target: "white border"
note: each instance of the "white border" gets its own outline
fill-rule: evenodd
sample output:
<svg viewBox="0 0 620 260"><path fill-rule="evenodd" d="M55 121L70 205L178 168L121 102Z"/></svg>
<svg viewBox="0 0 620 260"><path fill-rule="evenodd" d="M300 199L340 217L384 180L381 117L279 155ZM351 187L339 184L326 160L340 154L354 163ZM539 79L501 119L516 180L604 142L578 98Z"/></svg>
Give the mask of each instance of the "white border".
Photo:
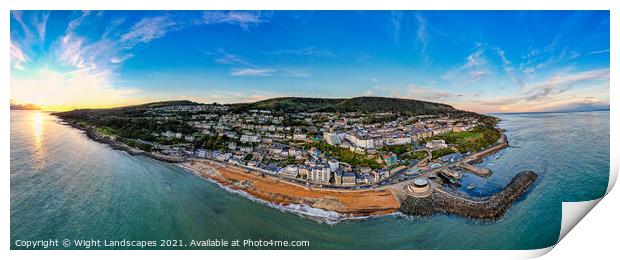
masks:
<svg viewBox="0 0 620 260"><path fill-rule="evenodd" d="M388 0L377 1L367 0L318 0L302 2L300 1L268 0L253 1L247 0L215 0L203 1L181 0L170 1L136 0L127 1L115 0L92 0L88 1L72 0L56 0L52 1L38 0L20 0L9 2L10 9L17 10L63 10L67 9L74 10L144 10L148 9L159 10L189 10L193 9L204 10L228 10L232 9L245 10L336 10L340 9L351 10L476 10L569 10L577 9L588 10L610 10L612 1L607 0L526 0L514 1L510 0L498 1L474 0L465 1L461 0L408 1Z"/></svg>
<svg viewBox="0 0 620 260"><path fill-rule="evenodd" d="M52 1L40 0L14 0L1 6L2 33L4 50L0 59L5 61L0 66L6 87L0 94L5 101L10 99L8 86L10 81L9 44L9 10L192 10L226 10L231 9L254 10L333 10L337 9L358 10L391 10L395 9L408 10L611 10L611 46L615 46L611 53L611 86L618 78L616 49L618 45L618 1L608 0L504 0L500 1L486 0L458 0L408 1L383 0L379 1L361 0L315 0L310 3L301 3L293 1L269 0L256 1L242 0L205 0L201 1L183 0L165 1L143 0L56 0ZM352 251L279 251L275 253L271 251L95 251L54 251L37 252L27 251L9 251L10 239L10 184L9 177L1 179L3 184L1 205L5 212L1 217L3 235L0 240L4 256L25 259L45 257L52 259L74 259L86 257L100 259L108 259L112 257L143 257L162 259L180 256L187 259L236 257L259 258L296 258L306 259L325 258L349 258L378 259L386 257L409 258L450 258L495 259L535 257L547 253L551 248L526 251ZM615 234L610 232L618 231L618 217L620 196L617 191L609 194L611 198L602 200L601 205L593 210L596 215L586 217L583 226L577 226L572 233L581 232L590 235L569 234L570 241L562 242L555 251L547 256L557 259L579 256L584 257L602 256L606 253L615 254ZM608 193L615 183L618 171L618 139L619 121L611 120L611 159L611 172ZM2 159L5 176L9 175L10 148L9 143L10 137L8 124L0 128L3 139ZM611 87L611 119L618 118L617 107L619 95L619 89ZM0 114L4 123L10 121L9 102L5 102L5 108Z"/></svg>

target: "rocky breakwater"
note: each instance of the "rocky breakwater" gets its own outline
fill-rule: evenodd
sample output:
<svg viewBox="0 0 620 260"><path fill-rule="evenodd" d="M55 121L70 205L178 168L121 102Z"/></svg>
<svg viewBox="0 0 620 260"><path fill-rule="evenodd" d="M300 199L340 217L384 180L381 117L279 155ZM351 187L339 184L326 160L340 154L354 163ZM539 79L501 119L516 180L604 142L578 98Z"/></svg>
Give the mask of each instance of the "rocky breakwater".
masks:
<svg viewBox="0 0 620 260"><path fill-rule="evenodd" d="M438 213L449 214L453 214L476 219L487 220L496 220L502 217L513 202L520 198L534 183L538 177L536 173L528 171L518 173L503 190L484 199L476 200L464 197L460 195L448 192L439 188L435 189L429 196L423 197L417 197L409 196L402 201L399 211L407 215L424 216L432 215Z"/></svg>

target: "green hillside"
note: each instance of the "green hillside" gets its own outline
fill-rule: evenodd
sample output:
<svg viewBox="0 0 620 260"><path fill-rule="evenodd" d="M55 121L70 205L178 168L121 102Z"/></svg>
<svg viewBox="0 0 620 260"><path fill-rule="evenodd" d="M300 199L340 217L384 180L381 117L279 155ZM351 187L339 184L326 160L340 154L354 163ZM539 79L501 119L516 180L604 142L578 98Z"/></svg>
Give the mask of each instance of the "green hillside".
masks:
<svg viewBox="0 0 620 260"><path fill-rule="evenodd" d="M245 104L239 104L233 105L236 109L249 110L255 109L262 110L269 110L273 112L367 112L371 113L384 112L405 112L419 114L438 112L455 112L459 111L451 106L444 104L408 99L377 97L358 97L347 99L311 98L291 97L283 97L281 98L276 98Z"/></svg>

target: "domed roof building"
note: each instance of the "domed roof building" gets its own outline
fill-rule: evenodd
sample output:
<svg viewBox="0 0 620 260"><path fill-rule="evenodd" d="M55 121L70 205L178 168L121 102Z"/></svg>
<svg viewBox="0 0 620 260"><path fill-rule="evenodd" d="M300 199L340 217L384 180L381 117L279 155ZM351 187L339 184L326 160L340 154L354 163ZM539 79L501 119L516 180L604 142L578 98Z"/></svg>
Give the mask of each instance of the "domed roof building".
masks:
<svg viewBox="0 0 620 260"><path fill-rule="evenodd" d="M431 184L428 179L424 178L418 178L406 186L406 190L410 195L417 196L426 196L430 195L431 191Z"/></svg>

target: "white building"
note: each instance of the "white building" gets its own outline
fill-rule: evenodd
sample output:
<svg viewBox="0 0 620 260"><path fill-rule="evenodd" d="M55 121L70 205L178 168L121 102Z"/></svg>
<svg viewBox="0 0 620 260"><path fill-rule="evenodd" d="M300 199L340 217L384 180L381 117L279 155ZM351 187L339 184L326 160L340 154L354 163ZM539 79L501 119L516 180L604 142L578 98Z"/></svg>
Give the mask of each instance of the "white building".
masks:
<svg viewBox="0 0 620 260"><path fill-rule="evenodd" d="M334 159L333 159L328 162L330 170L333 172L337 170L338 170L339 166L339 161L338 161Z"/></svg>
<svg viewBox="0 0 620 260"><path fill-rule="evenodd" d="M427 148L432 149L446 148L447 146L444 140L432 140L428 142L427 141L426 146Z"/></svg>
<svg viewBox="0 0 620 260"><path fill-rule="evenodd" d="M331 175L331 171L329 167L321 166L316 167L312 168L308 176L308 180L313 182L322 183L329 183L329 182Z"/></svg>
<svg viewBox="0 0 620 260"><path fill-rule="evenodd" d="M384 144L389 146L392 145L399 145L410 144L411 142L412 141L410 136L389 136L391 137L386 137L385 140Z"/></svg>
<svg viewBox="0 0 620 260"><path fill-rule="evenodd" d="M324 132L323 136L325 141L329 144L332 145L337 145L341 143L342 143L342 141L341 137L337 133L331 132Z"/></svg>
<svg viewBox="0 0 620 260"><path fill-rule="evenodd" d="M253 147L249 146L242 146L244 147L240 147L240 151L244 153L251 153L253 151Z"/></svg>
<svg viewBox="0 0 620 260"><path fill-rule="evenodd" d="M345 138L348 140L355 146L368 149L371 148L375 148L373 139L367 136L363 136L355 134L347 134Z"/></svg>
<svg viewBox="0 0 620 260"><path fill-rule="evenodd" d="M254 135L245 135L245 134L241 136L240 140L242 143L253 142L259 142L260 140L260 138L258 136Z"/></svg>
<svg viewBox="0 0 620 260"><path fill-rule="evenodd" d="M288 156L294 157L297 156L302 155L302 151L301 149L297 149L297 148L292 147L290 148L289 148L288 152Z"/></svg>
<svg viewBox="0 0 620 260"><path fill-rule="evenodd" d="M287 177L292 178L296 178L298 174L299 170L300 169L296 166L292 165L289 165L287 166L281 170L281 174L282 174Z"/></svg>
<svg viewBox="0 0 620 260"><path fill-rule="evenodd" d="M306 134L300 133L296 133L294 134L293 135L293 140L300 140L305 141L307 137L306 138Z"/></svg>

